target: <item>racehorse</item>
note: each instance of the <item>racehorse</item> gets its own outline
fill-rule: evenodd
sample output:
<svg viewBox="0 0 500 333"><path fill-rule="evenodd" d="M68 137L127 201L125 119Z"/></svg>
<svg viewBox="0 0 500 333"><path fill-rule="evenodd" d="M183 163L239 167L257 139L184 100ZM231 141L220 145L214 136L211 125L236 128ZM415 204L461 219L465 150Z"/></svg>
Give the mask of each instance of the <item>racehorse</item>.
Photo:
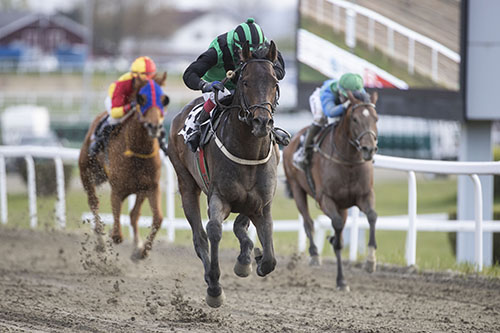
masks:
<svg viewBox="0 0 500 333"><path fill-rule="evenodd" d="M138 103L135 109L129 111L128 116L111 134L108 147L94 158L89 158L88 151L92 134L107 114L106 112L99 114L89 128L81 149L79 159L80 177L88 198L88 203L94 217L95 231L98 236L98 250L104 251L104 242L102 236L104 228L98 213L99 201L96 195L96 187L108 180L111 187L111 202L114 221L111 237L115 244L121 243L123 239L120 222L120 218L122 203L129 195L136 194L135 204L130 213L130 222L133 227L135 248L131 259L145 258L152 247L153 241L157 232L160 228L163 217L161 212L159 179L161 174L161 164L158 139L163 126L164 111L170 99L163 92L161 88L166 79L166 73L161 77L157 77L153 80L142 81L138 79L134 80L134 92L130 97L129 102L134 100ZM138 222L142 203L147 197L153 214L153 224L146 241L143 246L138 230Z"/></svg>
<svg viewBox="0 0 500 333"><path fill-rule="evenodd" d="M319 265L320 261L317 248L314 242L314 224L309 212L307 201L307 195L313 197L319 205L322 211L330 218L335 234L330 240L336 255L337 263L337 289L349 291L349 287L345 282L342 268L341 253L343 246L342 233L347 216L347 209L355 205L366 214L370 228L366 269L372 273L376 268L375 249L376 251L375 226L377 215L374 209L375 201L373 186L373 167L372 162L373 156L377 150L377 129L376 124L378 117L375 108L375 104L378 97L376 92L370 97L367 93L357 96L363 100L356 99L349 91L348 95L350 104L344 115L336 124L332 124L324 129L318 135L314 148L314 153L308 168L304 172L296 168L293 164L293 154L299 145L301 135L305 132L305 128L295 135L290 144L283 151L284 168L289 189L303 218L305 231L310 243L309 252L311 258L310 265Z"/></svg>
<svg viewBox="0 0 500 333"><path fill-rule="evenodd" d="M222 111L218 128L212 124L213 136L205 147L194 153L189 150L179 132L184 126L185 120L195 105L202 102L202 98L196 99L184 107L182 111L173 119L169 137L168 154L177 174L184 212L191 226L195 251L203 263L205 280L208 286L206 298L207 305L218 308L224 302L224 293L219 281L220 274L218 250L222 234L222 224L231 212L239 213L234 223L233 230L240 243L240 252L234 268L235 274L241 277L247 277L251 271L251 255L253 244L247 233L250 219L256 227L259 239L263 247L263 253L256 249L257 272L258 276L265 276L274 270L276 263L272 237L273 223L271 215L271 203L275 192L277 180L277 166L279 162L279 150L271 135L274 123L273 116L278 98L278 82L273 66L277 58L276 45L272 41L267 48L251 52L247 43L243 47L240 57L241 63L235 71L238 78L232 101L228 107L218 103ZM202 190L207 195L209 221L204 231L200 215L199 197ZM203 159L210 175L204 178L198 170L198 165L202 165Z"/></svg>

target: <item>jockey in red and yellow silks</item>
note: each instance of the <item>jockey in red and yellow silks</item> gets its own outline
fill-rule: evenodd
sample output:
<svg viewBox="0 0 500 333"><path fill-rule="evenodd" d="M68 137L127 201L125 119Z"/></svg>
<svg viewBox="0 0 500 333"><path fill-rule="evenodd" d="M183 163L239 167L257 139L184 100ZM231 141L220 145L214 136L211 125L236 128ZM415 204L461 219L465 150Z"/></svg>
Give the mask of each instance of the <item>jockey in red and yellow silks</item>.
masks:
<svg viewBox="0 0 500 333"><path fill-rule="evenodd" d="M138 58L132 63L130 72L124 74L108 88L108 94L110 101L107 102L107 110L111 117L111 123L119 123L122 117L133 107L133 103L129 103L129 97L133 91L133 82L136 77L144 81L153 78L156 73L156 66L151 58L144 56Z"/></svg>
<svg viewBox="0 0 500 333"><path fill-rule="evenodd" d="M109 115L102 123L98 125L96 132L89 148L89 156L94 157L106 146L109 140L109 136L114 128L125 119L130 110L134 110L137 102L129 100L134 88L134 80L146 81L154 78L156 71L156 66L153 60L146 56L142 56L134 60L128 73L123 74L119 79L111 84L108 89L108 95L105 101L106 110ZM159 140L161 149L166 153L166 146L164 140L164 132L162 136Z"/></svg>

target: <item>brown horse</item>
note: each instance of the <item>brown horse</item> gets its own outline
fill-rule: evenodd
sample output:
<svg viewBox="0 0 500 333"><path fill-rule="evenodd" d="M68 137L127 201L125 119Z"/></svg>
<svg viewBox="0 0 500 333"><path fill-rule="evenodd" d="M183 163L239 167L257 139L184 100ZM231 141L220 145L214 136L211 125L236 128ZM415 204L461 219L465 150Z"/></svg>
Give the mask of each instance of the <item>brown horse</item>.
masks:
<svg viewBox="0 0 500 333"><path fill-rule="evenodd" d="M341 252L343 246L342 233L347 216L347 209L355 205L367 216L370 227L370 231L367 264L367 270L373 272L376 266L375 251L376 247L375 234L375 226L377 215L374 209L375 203L373 187L373 171L372 158L377 149L377 129L376 124L378 117L375 108L375 104L378 96L376 91L371 97L366 93L359 96L364 100L358 100L349 92L350 105L344 115L335 126L331 125L321 131L318 136L321 140L315 146L310 166L305 173L293 165L293 154L297 148L302 134L306 129L301 130L292 140L291 144L285 148L283 152L284 168L288 184L299 211L303 218L305 231L310 243L309 252L312 266L320 263L317 248L314 242L314 224L309 212L307 202L307 195L311 196L318 202L321 209L330 219L336 235L330 238L337 260L337 288L343 290L350 290L345 282L342 269Z"/></svg>
<svg viewBox="0 0 500 333"><path fill-rule="evenodd" d="M278 146L272 141L273 116L278 96L278 82L273 66L277 56L276 46L272 41L269 47L252 53L249 49L248 44L244 45L240 58L242 63L235 72L239 76L231 105L223 107L220 126L212 130L214 134L211 140L200 152L192 153L185 144L183 137L178 134L193 107L203 100L198 98L186 106L173 120L169 137L168 154L177 173L184 212L191 226L195 251L203 263L205 280L208 285L206 300L209 306L218 307L223 303L224 295L222 287L219 283L220 274L218 249L222 234L222 224L231 212L240 213L234 223L233 230L240 242L241 250L233 271L240 277L248 276L251 270L251 253L254 245L247 234L250 219L255 226L264 251L262 255L256 248L257 272L258 276L264 276L274 270L276 264L272 238L273 224L271 214L271 203L275 193L279 158ZM201 222L199 200L201 189L207 195L209 220L205 231ZM204 181L198 170L198 160L201 151L206 158L206 164L210 173L209 183Z"/></svg>
<svg viewBox="0 0 500 333"><path fill-rule="evenodd" d="M88 149L91 141L91 137L101 120L108 115L104 112L98 115L91 125L81 148L79 159L79 164L81 180L88 197L88 204L94 216L95 230L99 239L98 249L104 251L104 245L102 237L104 228L98 213L99 202L96 193L96 187L108 180L111 187L111 203L114 222L110 237L116 244L121 243L123 239L120 222L120 218L122 203L129 195L136 194L135 205L130 213L130 222L133 228L135 248L132 259L145 258L152 247L152 243L157 232L160 228L163 217L161 212L159 180L161 173L161 164L158 139L163 125L163 110L169 100L160 87L166 81L166 72L162 77L158 77L153 80L143 81L134 78L134 92L128 101L137 100L137 107L111 134L108 147L94 158L89 158ZM142 202L148 198L153 214L153 224L146 242L143 246L138 231L138 224Z"/></svg>

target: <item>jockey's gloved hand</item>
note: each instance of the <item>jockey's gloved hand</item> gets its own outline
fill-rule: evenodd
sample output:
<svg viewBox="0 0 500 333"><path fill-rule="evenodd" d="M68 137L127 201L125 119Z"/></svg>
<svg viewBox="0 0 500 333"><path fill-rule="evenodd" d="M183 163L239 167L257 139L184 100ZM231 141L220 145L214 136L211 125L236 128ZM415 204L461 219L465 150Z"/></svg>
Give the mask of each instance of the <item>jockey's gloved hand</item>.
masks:
<svg viewBox="0 0 500 333"><path fill-rule="evenodd" d="M225 88L222 82L218 81L208 82L202 81L201 89L203 93L209 92L224 91Z"/></svg>

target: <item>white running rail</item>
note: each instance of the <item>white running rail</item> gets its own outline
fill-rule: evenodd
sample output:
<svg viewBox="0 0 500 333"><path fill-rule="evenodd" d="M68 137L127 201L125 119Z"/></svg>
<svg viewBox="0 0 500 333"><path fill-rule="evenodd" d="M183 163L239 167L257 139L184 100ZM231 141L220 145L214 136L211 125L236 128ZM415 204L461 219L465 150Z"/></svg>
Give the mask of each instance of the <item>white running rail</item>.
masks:
<svg viewBox="0 0 500 333"><path fill-rule="evenodd" d="M492 221L483 221L481 184L478 175L487 175L500 174L500 162L455 162L411 159L376 155L374 166L379 168L408 171L408 216L398 217L379 217L377 224L377 230L400 230L407 231L406 252L406 260L408 265L414 265L416 261L416 241L417 231L475 231L475 264L478 271L483 269L483 232L500 232L500 223ZM418 217L416 208L417 199L416 172L443 174L469 175L474 183L475 199L475 221L445 221ZM54 159L56 167L57 197L56 207L56 222L61 229L66 227L66 216L63 160L74 164L78 161L79 150L66 148L31 146L0 146L0 218L2 223L6 225L8 218L6 174L5 158L23 158L27 161L30 226L34 229L37 225L37 206L34 158ZM175 196L175 176L173 168L169 160L164 157L163 162L166 172L166 200L167 214L163 225L166 229L168 240L173 241L175 237L175 230L182 229L189 229L188 223L183 219L175 218L174 200ZM367 219L359 216L359 210L355 208L352 215L347 219L346 228L350 228L350 260L357 260L357 246L359 230L368 228L368 223L359 223ZM306 239L301 216L296 220L274 220L274 231L298 231L299 250L304 251L306 247ZM316 241L320 250L323 248L325 231L332 229L328 217L320 216L316 221L317 230ZM139 225L150 226L149 217L141 217ZM224 230L231 230L232 223L224 223ZM255 238L255 231L252 227L250 231L250 237ZM102 218L106 223L112 223L112 218ZM128 221L128 217L123 217L124 224Z"/></svg>

